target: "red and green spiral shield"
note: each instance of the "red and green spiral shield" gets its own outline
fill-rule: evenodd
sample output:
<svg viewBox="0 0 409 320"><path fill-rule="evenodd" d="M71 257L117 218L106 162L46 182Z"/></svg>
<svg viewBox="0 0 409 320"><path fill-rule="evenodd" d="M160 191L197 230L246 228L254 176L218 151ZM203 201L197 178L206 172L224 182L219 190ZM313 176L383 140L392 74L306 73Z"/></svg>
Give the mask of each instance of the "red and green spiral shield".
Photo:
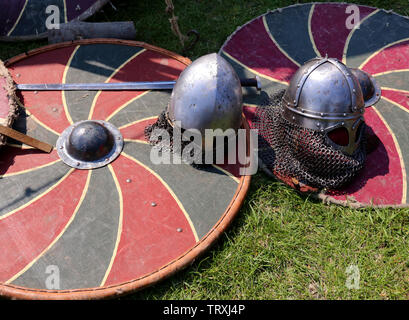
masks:
<svg viewBox="0 0 409 320"><path fill-rule="evenodd" d="M107 166L91 170L77 170L66 165L59 158L56 151L46 154L11 141L0 150L0 283L0 293L7 296L29 298L99 298L130 292L159 281L191 263L218 238L236 215L247 191L250 177L239 175L239 165L210 165L196 168L187 164L153 164L150 158L151 147L145 139L144 130L147 125L156 121L158 115L167 107L171 91L123 91L27 92L19 94L25 110L15 122L14 128L29 135L54 145L59 136L67 127L81 120L93 119L107 121L119 129L124 139L124 148L119 157ZM74 83L175 80L191 60L143 43L115 40L84 40L78 42L47 46L9 60L6 65L16 83ZM51 270L58 270L59 288L49 288Z"/></svg>
<svg viewBox="0 0 409 320"><path fill-rule="evenodd" d="M269 12L247 23L230 36L220 50L220 54L229 60L241 77L260 76L264 90L259 94L252 90L248 90L244 97L245 113L250 123L256 107L270 95L287 87L294 72L305 62L315 57L326 56L339 59L349 67L359 68L372 74L382 88L382 98L376 105L366 109L365 117L370 133L380 139L377 147L369 153L364 169L356 179L343 190L331 190L320 194L320 198L331 202L355 206L407 206L409 202L408 177L407 172L409 165L409 19L391 12L374 8L349 4L321 3L313 3L292 6ZM355 20L359 17L359 28L351 28L347 22L351 22L351 14L356 14Z"/></svg>

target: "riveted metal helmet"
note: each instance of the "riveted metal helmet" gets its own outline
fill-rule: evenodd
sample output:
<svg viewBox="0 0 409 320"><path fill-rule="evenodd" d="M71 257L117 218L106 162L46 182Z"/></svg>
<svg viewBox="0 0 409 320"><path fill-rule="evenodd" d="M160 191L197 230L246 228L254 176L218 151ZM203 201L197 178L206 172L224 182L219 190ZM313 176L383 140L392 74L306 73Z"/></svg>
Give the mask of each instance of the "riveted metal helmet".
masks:
<svg viewBox="0 0 409 320"><path fill-rule="evenodd" d="M242 90L239 78L232 66L222 57L216 53L212 53L201 57L196 60L183 71L177 81L172 92L168 109L168 115L170 122L174 125L186 130L191 129L197 129L204 136L206 129L220 129L224 131L228 129L234 129L235 131L240 127L242 119Z"/></svg>
<svg viewBox="0 0 409 320"><path fill-rule="evenodd" d="M329 135L329 142L344 153L353 154L361 142L363 117L365 109L365 102L360 84L353 71L336 59L328 58L316 58L309 61L299 68L293 77L283 98L284 116L286 120L302 127L319 131Z"/></svg>
<svg viewBox="0 0 409 320"><path fill-rule="evenodd" d="M333 189L339 188L352 180L364 166L366 155L366 126L363 118L365 107L374 103L379 99L380 91L372 77L363 72L352 70L336 59L324 57L312 59L300 67L293 76L287 89L279 92L272 96L268 105L257 107L252 126L259 131L259 157L263 168L291 186L306 190L326 188Z"/></svg>

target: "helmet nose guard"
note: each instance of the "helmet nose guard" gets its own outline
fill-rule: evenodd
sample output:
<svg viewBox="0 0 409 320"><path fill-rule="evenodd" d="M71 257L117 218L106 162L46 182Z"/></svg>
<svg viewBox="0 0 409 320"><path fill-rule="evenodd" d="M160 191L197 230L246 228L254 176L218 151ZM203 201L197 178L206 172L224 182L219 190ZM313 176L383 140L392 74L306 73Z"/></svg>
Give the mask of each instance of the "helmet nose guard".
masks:
<svg viewBox="0 0 409 320"><path fill-rule="evenodd" d="M290 84L283 97L282 101L284 110L283 117L289 122L301 127L327 134L338 128L345 128L348 134L348 144L340 145L328 138L333 147L349 155L353 154L358 147L361 140L359 136L363 131L358 129L364 120L363 115L367 104L359 80L354 74L357 73L366 85L365 93L369 103L377 93L374 85L374 94L371 94L370 85L375 83L364 79L365 73L355 72L336 59L330 58L316 58L309 61L299 68L291 80Z"/></svg>

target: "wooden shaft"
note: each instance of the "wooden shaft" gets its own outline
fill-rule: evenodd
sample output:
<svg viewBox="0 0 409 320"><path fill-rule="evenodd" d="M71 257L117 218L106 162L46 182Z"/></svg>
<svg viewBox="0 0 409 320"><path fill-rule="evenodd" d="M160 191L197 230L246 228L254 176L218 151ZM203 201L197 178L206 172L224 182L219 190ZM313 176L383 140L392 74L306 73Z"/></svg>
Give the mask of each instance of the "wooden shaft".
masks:
<svg viewBox="0 0 409 320"><path fill-rule="evenodd" d="M25 144L50 154L51 150L52 152L53 146L46 143L38 140L32 137L26 135L11 128L1 125L0 126L0 134L2 134L6 136L14 139Z"/></svg>

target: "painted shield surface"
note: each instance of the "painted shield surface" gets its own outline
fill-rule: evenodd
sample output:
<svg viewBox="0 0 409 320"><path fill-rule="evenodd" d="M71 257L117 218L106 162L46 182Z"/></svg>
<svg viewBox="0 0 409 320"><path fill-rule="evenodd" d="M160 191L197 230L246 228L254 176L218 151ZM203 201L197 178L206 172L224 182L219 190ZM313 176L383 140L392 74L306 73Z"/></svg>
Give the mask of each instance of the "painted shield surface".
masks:
<svg viewBox="0 0 409 320"><path fill-rule="evenodd" d="M269 12L247 23L230 36L222 47L220 53L231 62L241 77L249 77L259 75L263 83L263 90L260 95L250 90L244 95L245 113L250 123L256 109L268 96L287 87L292 76L303 63L317 56L326 56L339 59L349 67L362 69L372 74L382 88L382 98L376 105L366 109L365 120L369 127L369 132L379 144L368 155L365 167L358 177L348 186L342 190L331 190L318 196L327 201L356 207L363 206L407 206L409 202L407 168L409 168L409 136L408 132L409 114L409 19L387 11L365 6L356 6L348 8L349 4L312 3L292 6ZM359 9L360 27L350 30L347 24L351 15Z"/></svg>
<svg viewBox="0 0 409 320"><path fill-rule="evenodd" d="M188 265L213 243L231 222L243 201L249 185L250 176L239 176L239 166L233 165L220 166L212 165L196 168L186 164L153 164L150 160L151 147L145 139L144 128L155 121L157 117L167 106L172 91L76 91L22 92L20 97L27 110L15 123L14 128L54 145L62 132L73 123L86 119L105 120L120 130L124 140L124 148L119 157L107 166L91 170L77 170L66 165L60 160L55 149L49 155L11 142L0 151L0 186L2 195L0 199L0 293L9 297L58 299L101 298L131 292L161 280ZM51 83L149 81L175 80L191 60L140 42L101 39L47 46L9 60L7 66L16 83ZM53 288L55 272L58 272L58 289Z"/></svg>
<svg viewBox="0 0 409 320"><path fill-rule="evenodd" d="M51 16L53 24L56 22L54 18L59 14L59 19L60 23L65 23L74 20L84 20L92 15L106 4L109 0L16 0L0 0L0 19L1 23L0 30L0 40L6 40L10 41L21 40L30 40L47 37L46 21Z"/></svg>

